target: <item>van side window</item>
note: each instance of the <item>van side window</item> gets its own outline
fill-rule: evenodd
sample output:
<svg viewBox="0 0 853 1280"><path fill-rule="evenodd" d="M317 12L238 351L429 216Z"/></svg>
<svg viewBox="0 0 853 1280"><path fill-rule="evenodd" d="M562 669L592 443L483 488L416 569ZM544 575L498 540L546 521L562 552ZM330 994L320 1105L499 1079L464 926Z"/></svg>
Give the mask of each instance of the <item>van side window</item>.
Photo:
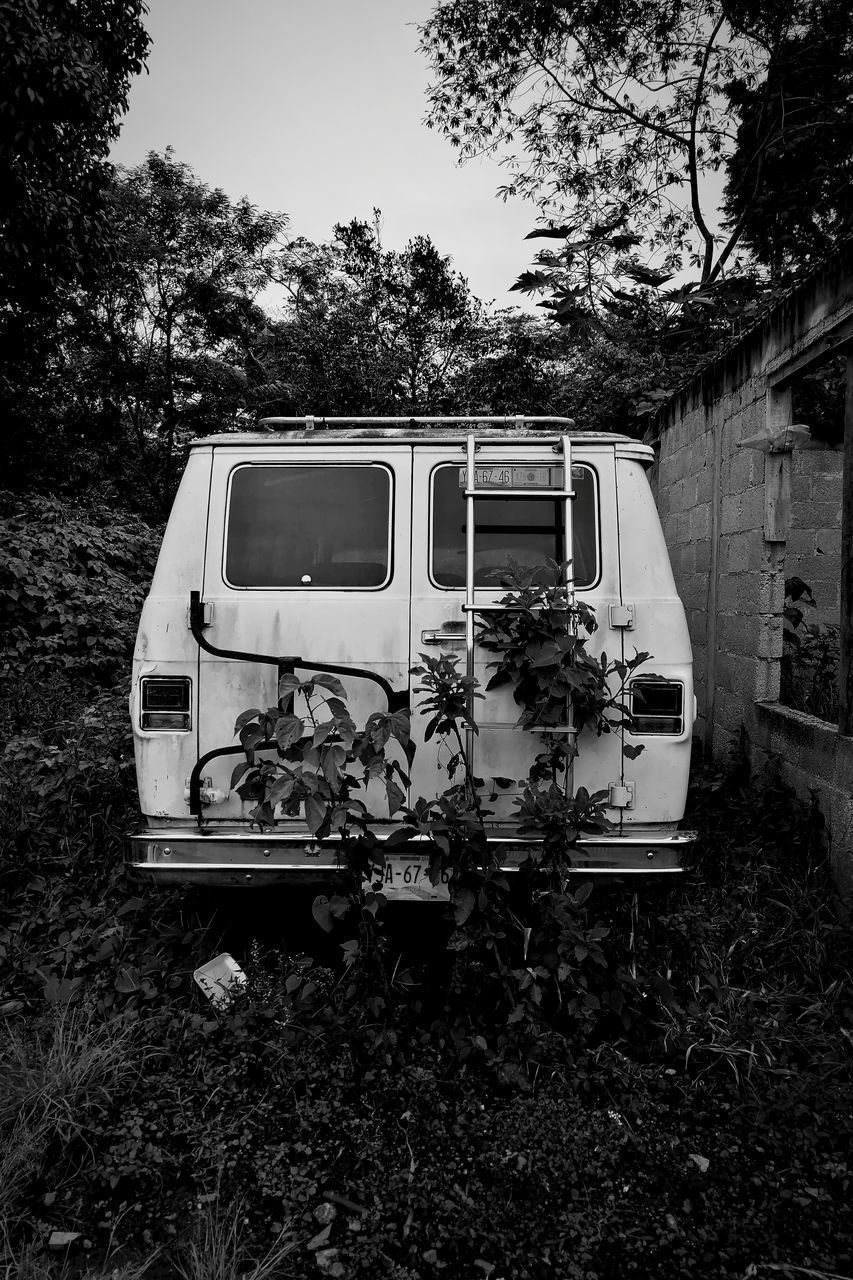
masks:
<svg viewBox="0 0 853 1280"><path fill-rule="evenodd" d="M540 564L549 559L560 561L564 558L563 502L538 497L529 501L522 498L475 500L475 586L495 587L495 579L489 575L506 567L508 557L527 567ZM433 474L432 517L432 577L437 586L458 587L465 585L465 549L466 507L459 465L441 465ZM581 588L590 586L596 581L598 554L596 485L594 471L586 465L574 465L573 486L577 495L573 508L575 585Z"/></svg>
<svg viewBox="0 0 853 1280"><path fill-rule="evenodd" d="M391 524L391 473L383 466L309 465L247 465L236 468L231 476L225 548L225 580L233 587L276 588L346 588L367 589L381 587L389 579Z"/></svg>

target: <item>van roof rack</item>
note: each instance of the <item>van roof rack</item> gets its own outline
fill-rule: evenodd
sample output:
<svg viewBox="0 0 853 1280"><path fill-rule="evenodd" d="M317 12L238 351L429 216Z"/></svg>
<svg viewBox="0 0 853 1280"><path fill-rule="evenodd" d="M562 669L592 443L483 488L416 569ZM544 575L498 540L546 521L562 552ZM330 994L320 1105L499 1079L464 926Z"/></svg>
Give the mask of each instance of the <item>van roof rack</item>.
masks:
<svg viewBox="0 0 853 1280"><path fill-rule="evenodd" d="M280 427L291 428L300 427L308 431L321 431L327 428L371 426L375 427L448 426L498 426L523 430L529 425L555 425L570 430L575 427L575 420L568 417L547 415L477 416L324 416L307 415L290 417L267 417L260 420L258 426L272 428Z"/></svg>

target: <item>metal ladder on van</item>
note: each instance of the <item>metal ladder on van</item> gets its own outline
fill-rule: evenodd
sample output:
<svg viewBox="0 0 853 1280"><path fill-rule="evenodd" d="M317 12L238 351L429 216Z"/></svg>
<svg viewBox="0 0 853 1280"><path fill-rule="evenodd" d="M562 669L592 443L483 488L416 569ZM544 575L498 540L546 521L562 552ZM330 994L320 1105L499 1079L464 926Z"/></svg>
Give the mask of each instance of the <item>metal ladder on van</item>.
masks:
<svg viewBox="0 0 853 1280"><path fill-rule="evenodd" d="M475 432L469 432L466 441L466 471L464 495L466 506L466 553L465 602L463 606L465 617L466 675L473 683L475 651L475 614L502 611L513 606L476 604L475 597L475 504L477 499L564 500L564 526L563 558L566 563L564 582L569 610L574 611L575 593L573 518L572 503L576 496L572 486L572 443L568 434L561 434L557 452L562 455L563 488L478 488L476 481L476 453L480 447ZM578 732L573 720L571 700L567 699L566 723L558 728L549 728L549 733L574 738ZM475 732L469 725L466 729L466 751L469 761L473 761ZM474 720L474 691L471 683L468 692L468 714ZM566 771L566 788L572 789L573 759Z"/></svg>

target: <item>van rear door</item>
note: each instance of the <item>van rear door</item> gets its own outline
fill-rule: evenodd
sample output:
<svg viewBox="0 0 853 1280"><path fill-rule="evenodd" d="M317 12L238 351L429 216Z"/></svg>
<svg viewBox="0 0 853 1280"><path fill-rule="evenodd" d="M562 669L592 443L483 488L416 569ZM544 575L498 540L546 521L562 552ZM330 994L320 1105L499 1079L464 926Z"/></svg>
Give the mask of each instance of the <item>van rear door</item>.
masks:
<svg viewBox="0 0 853 1280"><path fill-rule="evenodd" d="M204 576L205 640L218 649L299 659L303 664L324 663L372 671L398 692L407 690L409 647L411 448L377 443L373 448L292 443L214 448ZM199 650L199 754L235 744L234 723L245 709L276 705L278 669L271 665L219 656ZM388 708L385 693L374 681L345 677L352 718L361 726L371 712ZM236 756L214 759L203 771L215 787L228 791ZM210 820L246 817L246 808L236 795L204 811ZM374 810L382 817L387 811L383 802Z"/></svg>
<svg viewBox="0 0 853 1280"><path fill-rule="evenodd" d="M465 672L465 549L464 448L447 444L416 446L413 473L412 610L411 643L413 664L421 653L458 655L458 670ZM622 636L609 628L609 605L620 601L612 447L574 453L573 478L574 573L578 597L596 608L599 629L588 641L589 652L619 654ZM563 499L536 498L475 499L475 600L478 605L496 604L504 592L492 576L512 559L527 567L569 557L564 544ZM479 731L474 743L473 772L483 779L493 822L506 822L515 812L513 802L543 741L516 726L520 710L508 686L491 690L474 705ZM512 487L563 489L561 458L549 444L483 442L478 458L477 486L491 481L486 473L509 474ZM583 735L574 781L592 790L621 779L621 736L615 733L599 737L590 731ZM413 735L419 747L413 771L413 795L431 796L447 788L447 762L453 752L435 739L424 742L424 720L417 711L425 696L413 693ZM475 675L484 693L495 655L475 645ZM514 780L510 789L492 783L495 778Z"/></svg>
<svg viewBox="0 0 853 1280"><path fill-rule="evenodd" d="M413 469L412 662L417 662L420 654L449 653L458 656L458 670L464 674L466 667L465 622L465 461L463 448L447 445L416 447ZM494 576L512 559L525 566L563 558L563 500L531 496L530 500L515 498L476 499L475 598L478 605L495 605L505 593ZM516 727L520 711L508 686L489 691L484 701L476 700L475 717L480 728L474 744L473 772L484 780L487 805L497 822L510 816L518 780L525 777L542 742ZM508 444L488 441L478 455L478 484L506 473L517 487L529 475L531 485L562 488L562 472L558 473L559 459L548 445ZM413 776L413 793L431 796L447 787L447 763L454 749L438 740L424 741L424 718L417 713L425 695L414 694L413 734L418 745ZM493 654L476 645L473 671L483 693L492 673ZM509 789L493 782L495 778L514 780Z"/></svg>

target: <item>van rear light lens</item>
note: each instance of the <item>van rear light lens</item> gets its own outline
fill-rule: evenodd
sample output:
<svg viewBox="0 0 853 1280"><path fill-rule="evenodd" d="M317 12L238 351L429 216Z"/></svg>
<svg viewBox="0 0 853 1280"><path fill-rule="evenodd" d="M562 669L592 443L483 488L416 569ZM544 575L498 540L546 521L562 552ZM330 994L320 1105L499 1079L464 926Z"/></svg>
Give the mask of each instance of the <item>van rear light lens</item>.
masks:
<svg viewBox="0 0 853 1280"><path fill-rule="evenodd" d="M630 708L632 719L630 733L643 735L656 734L681 735L684 727L683 708L683 687L680 683L649 677L632 680L630 687Z"/></svg>
<svg viewBox="0 0 853 1280"><path fill-rule="evenodd" d="M141 728L147 730L189 730L191 722L191 680L187 677L144 677L141 682Z"/></svg>

